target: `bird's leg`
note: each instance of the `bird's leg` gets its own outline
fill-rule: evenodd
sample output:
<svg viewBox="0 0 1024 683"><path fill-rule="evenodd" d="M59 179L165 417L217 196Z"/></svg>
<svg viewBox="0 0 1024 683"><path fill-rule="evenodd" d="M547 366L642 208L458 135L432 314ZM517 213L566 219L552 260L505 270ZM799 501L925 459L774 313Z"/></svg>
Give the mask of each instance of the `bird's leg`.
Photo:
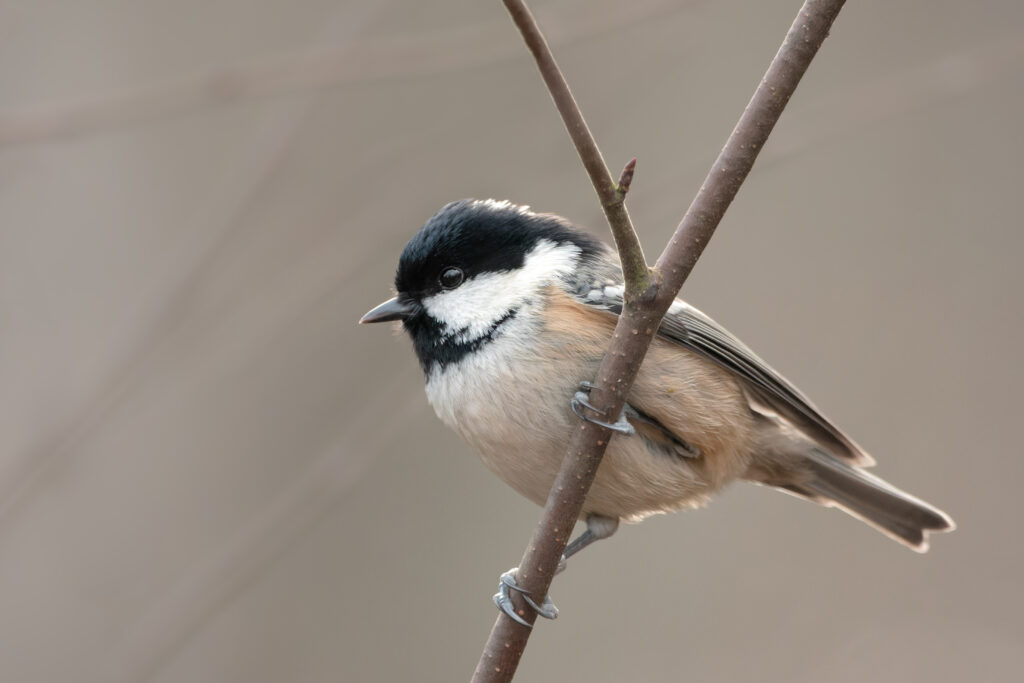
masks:
<svg viewBox="0 0 1024 683"><path fill-rule="evenodd" d="M581 419L626 435L633 435L635 430L625 417L625 413L621 414L616 422L610 423L587 416L581 409L584 407L603 416L604 411L599 410L589 402L589 392L595 387L592 383L584 381L580 383L580 390L576 392L570 402L573 412Z"/></svg>
<svg viewBox="0 0 1024 683"><path fill-rule="evenodd" d="M593 543L611 536L616 532L619 525L619 519L590 513L586 519L587 529L576 538L569 543L563 553L557 572L563 571L569 558Z"/></svg>
<svg viewBox="0 0 1024 683"><path fill-rule="evenodd" d="M517 581L517 566L502 574L500 578L498 591L492 598L498 608L512 619L528 628L533 626L517 613L510 597L510 591L518 591L524 600L539 616L549 619L555 619L558 615L558 610L549 597L545 596L543 603L539 605L533 600L529 592L520 586ZM591 514L586 518L587 530L569 544L564 551L556 572L564 571L568 558L594 542L611 536L616 530L619 523L618 519ZM595 386L588 382L581 382L580 387L571 400L570 404L575 414L582 419L626 435L633 435L636 429L627 421L624 411L615 423L608 423L589 417L582 412L583 407L600 414L605 414L588 401L588 393Z"/></svg>
<svg viewBox="0 0 1024 683"><path fill-rule="evenodd" d="M539 605L533 600L530 593L517 584L517 568L513 568L501 575L498 592L492 598L498 608L512 619L528 628L533 626L517 613L510 598L510 591L514 590L520 593L525 601L539 616L549 619L555 619L558 615L558 610L549 596L545 596L543 603ZM567 545L555 573L563 571L569 558L596 541L610 537L618 529L619 519L592 514L586 518L587 530Z"/></svg>

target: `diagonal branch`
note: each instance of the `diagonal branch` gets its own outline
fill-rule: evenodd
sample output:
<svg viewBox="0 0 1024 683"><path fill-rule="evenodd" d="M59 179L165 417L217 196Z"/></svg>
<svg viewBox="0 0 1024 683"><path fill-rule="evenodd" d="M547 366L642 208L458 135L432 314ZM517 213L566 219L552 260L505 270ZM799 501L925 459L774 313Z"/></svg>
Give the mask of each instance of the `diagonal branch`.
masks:
<svg viewBox="0 0 1024 683"><path fill-rule="evenodd" d="M804 73L829 31L845 0L806 0L759 86L651 274L647 289L632 288L639 296L627 298L608 352L601 364L590 399L605 415L618 415L661 320L698 259L750 169ZM558 564L612 433L590 422L582 422L571 438L567 453L536 528L520 564L516 580L534 596L546 596ZM610 178L598 151L532 17L521 1L504 0L530 47L605 207ZM502 613L495 622L472 680L476 683L511 682L531 631ZM619 237L623 224L614 222L605 208L625 265L640 252L636 235ZM537 616L513 593L516 609L531 624ZM622 253L622 244L637 244L634 252ZM621 182L628 186L630 171L628 165ZM571 107L563 109L566 96Z"/></svg>
<svg viewBox="0 0 1024 683"><path fill-rule="evenodd" d="M639 239L633 227L624 201L635 166L635 158L623 172L623 184L616 184L609 172L603 157L538 25L523 0L503 0L505 5L537 63L538 67L597 194L612 232L621 259L627 294L638 294L647 290L650 283L647 266Z"/></svg>
<svg viewBox="0 0 1024 683"><path fill-rule="evenodd" d="M806 70L826 37L845 0L807 0L789 30L784 41L687 211L657 263L657 269L664 274L662 297L669 299L666 309L683 284L750 170Z"/></svg>

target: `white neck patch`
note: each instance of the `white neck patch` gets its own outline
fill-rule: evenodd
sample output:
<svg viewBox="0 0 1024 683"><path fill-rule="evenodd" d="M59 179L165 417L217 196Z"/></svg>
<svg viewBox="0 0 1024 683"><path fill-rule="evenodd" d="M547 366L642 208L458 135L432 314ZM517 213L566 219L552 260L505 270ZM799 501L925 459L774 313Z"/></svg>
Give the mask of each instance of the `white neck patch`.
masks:
<svg viewBox="0 0 1024 683"><path fill-rule="evenodd" d="M557 244L548 240L541 240L525 257L523 266L514 270L483 273L465 281L461 286L453 290L443 291L422 301L427 313L444 326L445 341L452 338L460 342L472 341L488 333L493 325L510 311L521 306L541 289L560 277L570 273L576 268L581 250L572 243Z"/></svg>

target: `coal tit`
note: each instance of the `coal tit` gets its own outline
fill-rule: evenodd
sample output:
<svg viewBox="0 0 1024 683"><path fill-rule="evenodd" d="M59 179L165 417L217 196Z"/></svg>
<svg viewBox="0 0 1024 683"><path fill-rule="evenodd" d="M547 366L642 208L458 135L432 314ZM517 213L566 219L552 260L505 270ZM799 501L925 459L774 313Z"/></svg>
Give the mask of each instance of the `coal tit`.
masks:
<svg viewBox="0 0 1024 683"><path fill-rule="evenodd" d="M562 461L570 433L579 417L570 400L586 380L593 380L623 305L622 275L616 254L604 243L560 217L502 201L464 200L447 204L412 237L401 254L395 281L397 296L368 312L360 322L400 321L411 340L425 376L427 398L441 420L466 440L494 473L525 497L543 506ZM825 506L839 508L920 553L928 548L928 532L952 530L953 522L945 513L865 471L874 460L829 420L801 392L719 324L682 300L675 300L663 322L636 379L622 417L582 509L589 530L566 550L566 557L593 540L613 534L620 520L637 521L655 513L702 505L726 484L739 479L767 485ZM536 605L543 616L553 616L553 605ZM503 586L514 588L514 576L505 575Z"/></svg>

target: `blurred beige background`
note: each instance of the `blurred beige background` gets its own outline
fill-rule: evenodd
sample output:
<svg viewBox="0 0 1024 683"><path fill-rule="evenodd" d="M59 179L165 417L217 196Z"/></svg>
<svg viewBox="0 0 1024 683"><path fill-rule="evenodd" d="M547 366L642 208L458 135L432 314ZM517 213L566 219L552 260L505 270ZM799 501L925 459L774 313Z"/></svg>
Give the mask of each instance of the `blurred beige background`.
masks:
<svg viewBox="0 0 1024 683"><path fill-rule="evenodd" d="M463 196L507 198L563 214L604 234L600 211L534 68L499 2L447 2L6 0L0 3L0 680L14 682L455 681L468 679L496 612L490 602L499 573L516 562L540 511L494 479L430 412L407 340L354 322L389 292L399 248L436 207ZM562 618L539 626L520 670L520 680L643 681L1020 681L1024 623L1020 426L1024 336L1020 159L1024 153L1024 3L876 1L850 3L684 292L803 388L880 461L878 473L952 513L961 528L919 557L845 516L761 488L737 486L704 511L651 519L586 552L554 586ZM663 246L782 38L799 1L536 0L535 6L611 165L640 158L630 207L651 256Z"/></svg>

